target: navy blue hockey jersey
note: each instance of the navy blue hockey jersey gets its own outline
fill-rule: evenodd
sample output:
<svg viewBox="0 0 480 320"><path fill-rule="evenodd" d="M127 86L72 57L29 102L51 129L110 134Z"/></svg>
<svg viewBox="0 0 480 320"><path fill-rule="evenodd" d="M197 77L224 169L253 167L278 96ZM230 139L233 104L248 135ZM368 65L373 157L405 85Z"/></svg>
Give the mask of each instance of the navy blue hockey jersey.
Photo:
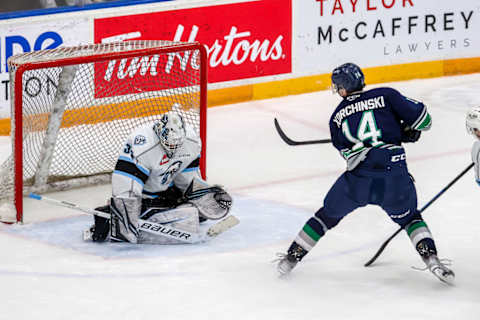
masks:
<svg viewBox="0 0 480 320"><path fill-rule="evenodd" d="M402 130L406 125L415 130L428 130L431 125L431 118L424 104L401 95L397 90L390 88L378 88L356 93L346 96L335 110L330 119L329 123L332 142L346 160L350 171L366 156L370 148L393 148L401 146ZM358 158L355 162L351 160Z"/></svg>

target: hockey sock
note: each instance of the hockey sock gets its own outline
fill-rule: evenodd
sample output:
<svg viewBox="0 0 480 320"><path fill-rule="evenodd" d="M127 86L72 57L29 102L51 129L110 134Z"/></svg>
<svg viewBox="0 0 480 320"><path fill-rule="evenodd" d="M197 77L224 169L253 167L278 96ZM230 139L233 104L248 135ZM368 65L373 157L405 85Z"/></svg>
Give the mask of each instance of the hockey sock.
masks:
<svg viewBox="0 0 480 320"><path fill-rule="evenodd" d="M318 217L314 216L309 219L297 236L294 242L302 247L306 252L302 257L309 251L313 248L320 238L326 233L327 229L326 225Z"/></svg>
<svg viewBox="0 0 480 320"><path fill-rule="evenodd" d="M428 228L427 224L422 220L413 220L407 225L406 225L405 229L412 243L419 254L423 257L427 257L432 254L437 254L436 247L431 233Z"/></svg>

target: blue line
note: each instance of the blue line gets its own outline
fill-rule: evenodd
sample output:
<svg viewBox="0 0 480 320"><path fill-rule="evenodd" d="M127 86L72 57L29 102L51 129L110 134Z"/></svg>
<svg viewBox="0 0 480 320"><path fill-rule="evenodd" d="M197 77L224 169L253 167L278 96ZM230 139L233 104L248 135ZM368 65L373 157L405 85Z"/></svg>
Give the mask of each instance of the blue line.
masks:
<svg viewBox="0 0 480 320"><path fill-rule="evenodd" d="M116 170L112 173L122 175L126 177L134 180L140 184L142 187L144 184L142 180L141 180L137 177L133 175L126 173L122 171L120 171Z"/></svg>
<svg viewBox="0 0 480 320"><path fill-rule="evenodd" d="M119 156L118 160L122 160L128 162L133 163L133 160L131 158L124 156Z"/></svg>
<svg viewBox="0 0 480 320"><path fill-rule="evenodd" d="M150 171L147 169L143 167L138 164L135 164L139 170L143 172L144 174L148 176L150 175Z"/></svg>
<svg viewBox="0 0 480 320"><path fill-rule="evenodd" d="M100 3L95 3L82 6L69 6L54 8L35 9L23 11L19 11L4 13L0 13L0 20L19 18L26 17L47 15L52 14L56 14L81 11L92 10L107 8L112 8L124 6L140 5L142 4L157 3L171 1L175 0L119 0L117 1L108 2Z"/></svg>
<svg viewBox="0 0 480 320"><path fill-rule="evenodd" d="M158 195L151 195L144 192L141 193L151 198L148 199L155 199L159 197Z"/></svg>
<svg viewBox="0 0 480 320"><path fill-rule="evenodd" d="M143 167L137 163L133 162L133 160L131 158L123 156L119 156L118 160L121 160L132 163L133 164L143 173L148 176L150 175L150 170L147 169Z"/></svg>

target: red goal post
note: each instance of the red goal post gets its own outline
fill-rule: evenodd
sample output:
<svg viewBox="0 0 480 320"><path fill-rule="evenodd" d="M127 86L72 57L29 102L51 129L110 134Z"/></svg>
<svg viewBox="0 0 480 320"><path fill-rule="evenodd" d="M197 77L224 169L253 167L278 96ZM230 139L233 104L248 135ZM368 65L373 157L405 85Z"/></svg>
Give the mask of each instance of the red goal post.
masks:
<svg viewBox="0 0 480 320"><path fill-rule="evenodd" d="M188 124L194 127L202 141L200 168L202 175L206 179L206 119L207 97L207 53L205 47L199 43L189 43L154 40L142 40L59 48L15 55L8 60L11 96L11 128L12 154L0 167L0 221L11 222L23 222L23 196L31 192L37 193L108 182L124 139L134 128L160 118L161 114L170 110L180 113Z"/></svg>

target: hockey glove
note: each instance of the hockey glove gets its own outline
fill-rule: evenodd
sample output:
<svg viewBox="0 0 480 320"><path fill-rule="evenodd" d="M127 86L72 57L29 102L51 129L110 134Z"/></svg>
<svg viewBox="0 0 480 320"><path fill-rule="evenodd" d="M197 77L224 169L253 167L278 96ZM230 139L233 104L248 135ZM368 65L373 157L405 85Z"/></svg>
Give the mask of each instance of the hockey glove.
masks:
<svg viewBox="0 0 480 320"><path fill-rule="evenodd" d="M215 220L220 219L227 215L231 207L232 203L232 199L230 195L221 187L217 185L210 187L198 189L194 190L193 183L187 188L185 193L184 198L189 202L196 206L199 211L199 214L205 218Z"/></svg>
<svg viewBox="0 0 480 320"><path fill-rule="evenodd" d="M220 206L221 207L224 209L229 210L232 204L232 199L230 195L224 190L222 188L218 188L220 189L215 193L214 198Z"/></svg>
<svg viewBox="0 0 480 320"><path fill-rule="evenodd" d="M402 142L411 143L418 141L420 137L421 133L421 131L411 129L409 126L404 123L402 123L402 135L401 140Z"/></svg>

